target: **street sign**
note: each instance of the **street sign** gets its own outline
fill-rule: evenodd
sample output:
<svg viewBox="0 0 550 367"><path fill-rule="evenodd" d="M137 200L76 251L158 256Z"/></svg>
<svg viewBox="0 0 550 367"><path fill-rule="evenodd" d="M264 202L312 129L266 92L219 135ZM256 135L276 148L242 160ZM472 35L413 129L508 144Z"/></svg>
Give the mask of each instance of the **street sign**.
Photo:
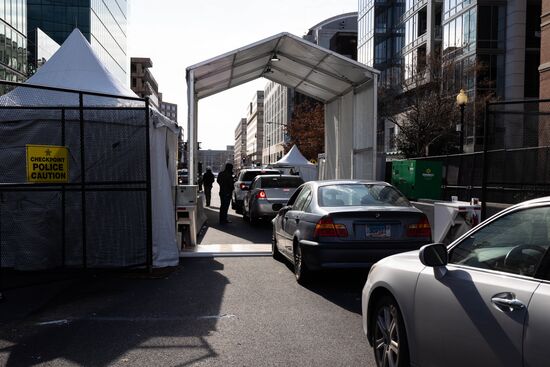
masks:
<svg viewBox="0 0 550 367"><path fill-rule="evenodd" d="M42 183L67 183L69 180L68 170L69 172L68 151L67 147L47 145L26 145L26 158L27 182Z"/></svg>

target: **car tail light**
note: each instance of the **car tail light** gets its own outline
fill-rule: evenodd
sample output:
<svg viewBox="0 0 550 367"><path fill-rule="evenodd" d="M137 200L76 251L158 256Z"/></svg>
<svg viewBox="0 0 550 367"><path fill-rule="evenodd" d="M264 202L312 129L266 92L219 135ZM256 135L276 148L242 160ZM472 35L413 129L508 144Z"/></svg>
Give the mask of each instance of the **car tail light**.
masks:
<svg viewBox="0 0 550 367"><path fill-rule="evenodd" d="M431 239L431 227L429 222L426 216L423 216L419 222L415 224L412 224L408 225L407 232L407 236L410 237L430 237Z"/></svg>
<svg viewBox="0 0 550 367"><path fill-rule="evenodd" d="M335 224L332 218L327 216L320 219L315 228L314 235L315 238L324 237L348 237L348 232L346 226L343 224Z"/></svg>
<svg viewBox="0 0 550 367"><path fill-rule="evenodd" d="M261 190L256 194L256 198L259 199L266 199L267 197L266 193L264 192L266 191Z"/></svg>
<svg viewBox="0 0 550 367"><path fill-rule="evenodd" d="M247 188L247 185L243 183L240 184L240 189L243 190Z"/></svg>

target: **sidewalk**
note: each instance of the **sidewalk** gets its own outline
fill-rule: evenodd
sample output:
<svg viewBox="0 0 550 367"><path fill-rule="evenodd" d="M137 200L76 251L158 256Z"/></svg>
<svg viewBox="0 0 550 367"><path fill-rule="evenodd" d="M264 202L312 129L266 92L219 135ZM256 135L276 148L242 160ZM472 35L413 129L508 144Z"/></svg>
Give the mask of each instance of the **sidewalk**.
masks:
<svg viewBox="0 0 550 367"><path fill-rule="evenodd" d="M199 235L197 247L191 248L185 248L181 253L180 257L205 257L228 256L269 256L271 253L271 223L267 221L253 226L249 223L244 221L241 215L237 214L231 207L228 212L228 218L232 223L221 225L219 223L219 210L220 204L218 183L214 183L212 191L211 207L205 207L205 212L207 216L207 221L205 226Z"/></svg>

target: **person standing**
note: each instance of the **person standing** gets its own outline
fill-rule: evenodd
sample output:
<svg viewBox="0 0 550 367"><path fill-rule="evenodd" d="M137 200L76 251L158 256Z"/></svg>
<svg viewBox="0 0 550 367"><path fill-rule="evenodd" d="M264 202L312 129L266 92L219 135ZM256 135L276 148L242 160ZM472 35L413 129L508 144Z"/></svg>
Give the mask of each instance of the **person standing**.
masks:
<svg viewBox="0 0 550 367"><path fill-rule="evenodd" d="M202 178L204 189L205 196L206 200L206 206L209 207L211 202L211 192L215 178L210 166L208 166L205 173Z"/></svg>
<svg viewBox="0 0 550 367"><path fill-rule="evenodd" d="M220 205L219 220L220 224L231 223L228 219L227 215L229 207L234 186L233 175L233 166L231 163L227 163L223 171L218 174L217 181L220 187L219 196L220 194Z"/></svg>

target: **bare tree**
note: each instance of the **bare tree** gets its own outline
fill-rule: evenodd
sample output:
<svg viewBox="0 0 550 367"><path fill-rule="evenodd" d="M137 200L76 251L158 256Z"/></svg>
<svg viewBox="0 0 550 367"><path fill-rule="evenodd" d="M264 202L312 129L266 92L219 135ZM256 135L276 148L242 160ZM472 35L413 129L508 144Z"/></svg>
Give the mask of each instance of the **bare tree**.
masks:
<svg viewBox="0 0 550 367"><path fill-rule="evenodd" d="M318 155L324 151L324 105L318 102L307 99L305 101L295 106L291 121L288 125L287 130L290 140L288 144L286 144L285 149L287 151L295 144L301 152L308 160L313 159L317 159Z"/></svg>
<svg viewBox="0 0 550 367"><path fill-rule="evenodd" d="M456 93L447 92L454 87L449 87L449 82L455 79L455 66L453 62L442 63L440 58L436 56L429 56L424 60L417 60L416 70L408 70L401 84L393 88L380 88L379 93L379 116L390 121L399 127L399 132L396 137L396 147L407 157L414 157L453 153L458 151L457 142L456 124L459 118L459 111L456 105L455 97Z"/></svg>

